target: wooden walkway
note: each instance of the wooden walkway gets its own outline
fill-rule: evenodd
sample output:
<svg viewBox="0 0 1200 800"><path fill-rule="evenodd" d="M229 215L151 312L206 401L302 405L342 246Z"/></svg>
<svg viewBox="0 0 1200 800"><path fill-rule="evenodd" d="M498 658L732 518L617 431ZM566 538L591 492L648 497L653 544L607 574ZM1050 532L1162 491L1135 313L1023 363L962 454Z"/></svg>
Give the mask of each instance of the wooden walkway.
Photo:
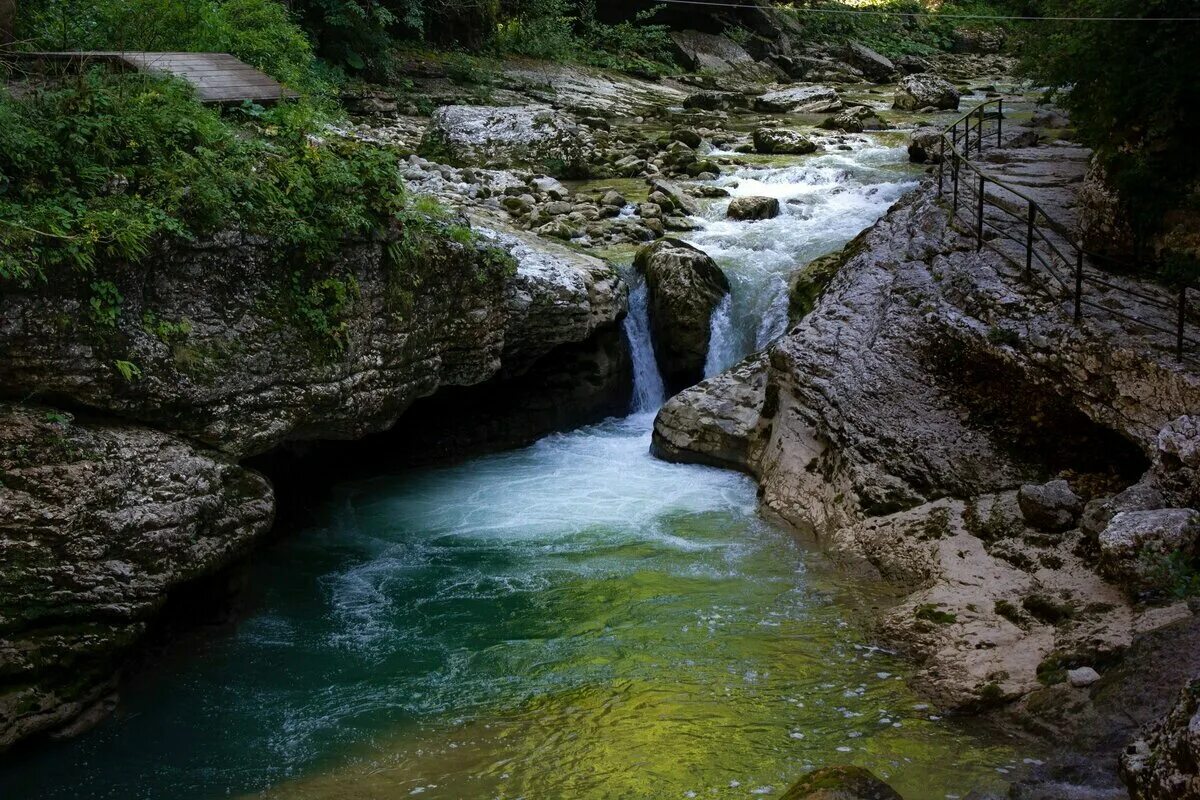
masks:
<svg viewBox="0 0 1200 800"><path fill-rule="evenodd" d="M201 102L220 104L237 104L247 101L263 104L299 97L298 93L285 87L264 73L229 54L215 53L116 51L77 51L73 52L45 52L11 53L10 57L31 61L49 61L81 66L94 63L102 63L121 69L170 75L185 80L194 86Z"/></svg>

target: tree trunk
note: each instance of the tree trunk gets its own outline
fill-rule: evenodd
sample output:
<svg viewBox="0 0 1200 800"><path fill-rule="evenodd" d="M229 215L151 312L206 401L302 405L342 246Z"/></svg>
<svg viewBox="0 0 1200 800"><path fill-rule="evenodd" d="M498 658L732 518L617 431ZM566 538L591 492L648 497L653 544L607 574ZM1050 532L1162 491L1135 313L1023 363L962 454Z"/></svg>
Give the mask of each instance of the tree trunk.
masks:
<svg viewBox="0 0 1200 800"><path fill-rule="evenodd" d="M0 0L0 45L7 45L13 43L15 39L15 29L17 10L17 0Z"/></svg>

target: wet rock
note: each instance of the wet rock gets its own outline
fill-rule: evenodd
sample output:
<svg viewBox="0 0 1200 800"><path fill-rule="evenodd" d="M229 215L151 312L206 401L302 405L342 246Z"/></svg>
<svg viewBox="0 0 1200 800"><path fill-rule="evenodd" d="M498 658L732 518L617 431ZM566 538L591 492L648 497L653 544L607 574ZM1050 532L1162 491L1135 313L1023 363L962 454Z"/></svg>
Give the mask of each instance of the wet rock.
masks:
<svg viewBox="0 0 1200 800"><path fill-rule="evenodd" d="M634 265L646 278L649 294L650 320L657 360L668 390L673 393L702 380L708 350L712 315L723 297L731 291L728 280L712 258L700 250L680 240L668 238L642 248L636 254Z"/></svg>
<svg viewBox="0 0 1200 800"><path fill-rule="evenodd" d="M903 800L897 792L865 768L851 766L835 766L821 769L808 773L781 796L780 800Z"/></svg>
<svg viewBox="0 0 1200 800"><path fill-rule="evenodd" d="M894 79L897 70L896 66L892 61L868 47L858 42L850 42L846 47L844 55L848 63L855 67L869 80L876 83L887 83Z"/></svg>
<svg viewBox="0 0 1200 800"><path fill-rule="evenodd" d="M488 106L455 106L440 107L433 114L421 148L422 154L429 158L458 166L472 166L496 168L534 168L559 177L578 177L588 175L588 162L594 148L589 133L563 114L545 106L489 107Z"/></svg>
<svg viewBox="0 0 1200 800"><path fill-rule="evenodd" d="M575 238L580 235L580 231L565 220L557 219L543 225L536 230L538 234L545 237L567 241Z"/></svg>
<svg viewBox="0 0 1200 800"><path fill-rule="evenodd" d="M269 528L274 514L272 488L262 476L180 438L123 423L76 420L73 415L43 406L0 404L0 550L4 555L0 578L0 673L6 677L0 692L0 750L27 736L57 730L95 709L113 691L113 677L121 659L141 638L172 589L216 573L250 548Z"/></svg>
<svg viewBox="0 0 1200 800"><path fill-rule="evenodd" d="M688 164L685 171L688 175L701 180L715 178L721 174L721 167L717 162L710 159L701 159ZM699 177L706 174L707 178Z"/></svg>
<svg viewBox="0 0 1200 800"><path fill-rule="evenodd" d="M956 110L959 106L960 94L956 88L946 80L930 73L924 73L905 76L895 90L893 107L899 110L916 111L925 108Z"/></svg>
<svg viewBox="0 0 1200 800"><path fill-rule="evenodd" d="M655 179L650 182L651 190L663 193L670 198L674 206L690 215L699 214L699 206L696 200L687 195L676 183L663 179Z"/></svg>
<svg viewBox="0 0 1200 800"><path fill-rule="evenodd" d="M1194 556L1200 531L1200 515L1193 509L1170 508L1145 511L1126 511L1116 514L1098 538L1100 550L1100 568L1105 575L1133 590L1162 589L1170 587L1158 586L1162 561L1177 553L1186 560Z"/></svg>
<svg viewBox="0 0 1200 800"><path fill-rule="evenodd" d="M830 130L841 130L847 132L857 133L869 129L887 129L887 125L870 107L856 106L844 110L836 115L828 118L821 123L820 127Z"/></svg>
<svg viewBox="0 0 1200 800"><path fill-rule="evenodd" d="M759 111L770 113L788 112L799 113L826 113L840 110L844 104L835 89L823 86L805 85L767 93L759 96L754 101L754 108Z"/></svg>
<svg viewBox="0 0 1200 800"><path fill-rule="evenodd" d="M942 130L934 127L922 127L913 131L908 148L909 160L914 163L929 163L936 164L942 161Z"/></svg>
<svg viewBox="0 0 1200 800"><path fill-rule="evenodd" d="M799 155L811 153L817 151L817 145L802 134L794 130L771 128L758 128L753 133L753 142L756 152L762 154Z"/></svg>
<svg viewBox="0 0 1200 800"><path fill-rule="evenodd" d="M647 169L647 161L636 156L630 155L620 159L612 165L617 174L624 177L635 177L644 173Z"/></svg>
<svg viewBox="0 0 1200 800"><path fill-rule="evenodd" d="M1018 493L1018 502L1022 514L1028 524L1040 530L1049 531L1062 531L1074 527L1076 520L1082 511L1083 505L1081 498L1073 492L1066 480L1056 480L1042 485L1027 484L1022 486Z"/></svg>
<svg viewBox="0 0 1200 800"><path fill-rule="evenodd" d="M688 96L683 103L684 108L714 111L721 110L743 109L749 107L749 100L745 95L738 92L716 91L701 91Z"/></svg>
<svg viewBox="0 0 1200 800"><path fill-rule="evenodd" d="M699 148L704 138L693 128L682 127L673 129L669 136L674 141L680 142L692 148Z"/></svg>
<svg viewBox="0 0 1200 800"><path fill-rule="evenodd" d="M778 199L771 197L749 196L736 198L729 205L727 216L732 219L744 221L756 221L774 218L780 214L780 205Z"/></svg>
<svg viewBox="0 0 1200 800"><path fill-rule="evenodd" d="M601 197L601 205L619 208L623 208L627 203L626 198L618 192L614 190L609 190Z"/></svg>

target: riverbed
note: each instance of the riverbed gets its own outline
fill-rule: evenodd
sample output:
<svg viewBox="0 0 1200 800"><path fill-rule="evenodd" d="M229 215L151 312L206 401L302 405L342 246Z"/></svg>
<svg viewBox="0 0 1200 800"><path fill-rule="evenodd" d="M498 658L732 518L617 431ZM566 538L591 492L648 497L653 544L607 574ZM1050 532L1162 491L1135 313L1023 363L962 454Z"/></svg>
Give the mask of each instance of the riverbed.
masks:
<svg viewBox="0 0 1200 800"><path fill-rule="evenodd" d="M38 751L0 776L0 796L28 798L170 798L181 800L260 795L283 798L655 798L776 796L807 769L847 762L870 768L910 800L961 796L1020 768L1020 755L943 717L907 689L904 659L873 646L866 611L889 600L877 585L832 570L817 550L758 514L754 481L732 472L660 462L648 454L653 415L663 398L648 336L644 292L635 282L627 331L637 370L637 400L629 416L542 440L530 447L444 467L338 481L318 514L259 555L249 577L245 613L234 626L191 634L126 689L118 712L85 736ZM783 216L755 224L724 221L724 199L705 206L703 227L686 238L716 257L734 285L732 299L715 318L709 373L721 371L786 330L786 276L793 268L842 245L885 212L916 179L894 137L863 134L842 150L731 171L714 182L736 195L768 194L782 200Z"/></svg>

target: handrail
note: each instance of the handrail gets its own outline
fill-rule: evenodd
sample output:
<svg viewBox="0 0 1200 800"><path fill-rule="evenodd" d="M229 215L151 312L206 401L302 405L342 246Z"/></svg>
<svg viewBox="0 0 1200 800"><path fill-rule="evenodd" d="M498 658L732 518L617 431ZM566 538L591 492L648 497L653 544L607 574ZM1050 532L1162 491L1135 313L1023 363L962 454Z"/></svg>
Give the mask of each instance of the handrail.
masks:
<svg viewBox="0 0 1200 800"><path fill-rule="evenodd" d="M971 161L972 144L977 155L993 142L993 132L983 130L990 119L995 121L994 146L1003 145L1004 98L995 98L981 103L956 119L941 132L938 174L938 197L945 200L947 173L952 185L951 215L953 219L959 220L960 196L969 194L975 208L967 221L974 229L978 251L985 245L985 229L995 232L993 236L1021 245L1018 235L1002 229L995 221L987 219L986 210L990 207L1018 223L1026 223L1024 276L1033 281L1035 260L1059 284L1073 295L1075 323L1081 322L1084 306L1101 309L1154 330L1174 335L1176 357L1183 361L1185 345L1200 345L1198 341L1184 333L1189 314L1188 292L1196 288L1185 283L1180 285L1177 298L1171 301L1088 274L1084 266L1088 257L1097 260L1104 258L1087 252L1070 227L1050 217L1033 196L1001 180ZM1176 312L1175 329L1169 330L1159 324L1138 319L1122 311L1104 306L1084 297L1085 282L1123 293L1162 309ZM1024 201L1027 208L1024 220L1011 199L988 193L988 184ZM1060 275L1053 265L1057 258L1067 270L1067 276ZM993 245L1000 255L1016 263L1016 259ZM1046 253L1039 252L1038 242L1045 244ZM1055 233L1062 242L1056 242L1048 233ZM1188 353L1186 357L1200 362L1200 358ZM1063 247L1073 252L1073 258L1063 252ZM963 172L973 177L964 181Z"/></svg>

